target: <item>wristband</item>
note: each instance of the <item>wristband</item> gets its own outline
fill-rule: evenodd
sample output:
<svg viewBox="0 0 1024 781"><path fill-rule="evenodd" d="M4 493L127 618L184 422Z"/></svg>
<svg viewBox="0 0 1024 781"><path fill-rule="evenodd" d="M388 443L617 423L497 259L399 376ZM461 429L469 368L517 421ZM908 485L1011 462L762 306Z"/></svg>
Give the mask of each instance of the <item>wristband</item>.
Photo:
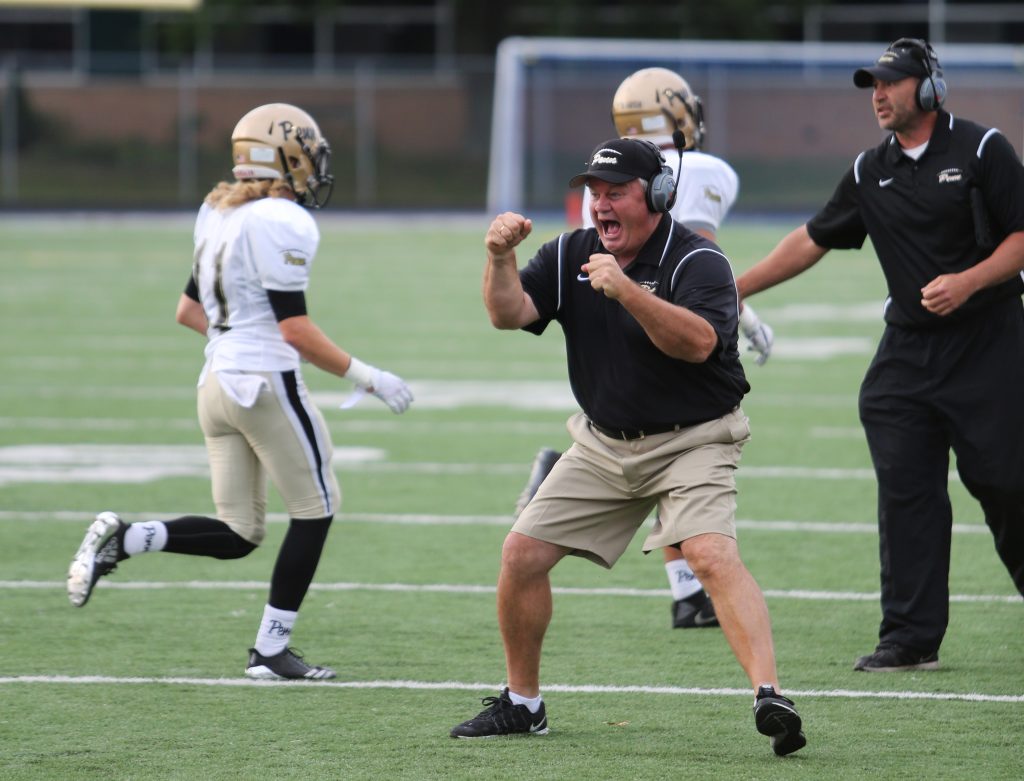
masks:
<svg viewBox="0 0 1024 781"><path fill-rule="evenodd" d="M350 366L344 376L360 386L367 388L372 387L373 368L358 359L354 356L350 356Z"/></svg>
<svg viewBox="0 0 1024 781"><path fill-rule="evenodd" d="M757 327L759 324L758 318L755 311L748 304L744 303L743 309L740 313L739 320L740 325L746 333Z"/></svg>

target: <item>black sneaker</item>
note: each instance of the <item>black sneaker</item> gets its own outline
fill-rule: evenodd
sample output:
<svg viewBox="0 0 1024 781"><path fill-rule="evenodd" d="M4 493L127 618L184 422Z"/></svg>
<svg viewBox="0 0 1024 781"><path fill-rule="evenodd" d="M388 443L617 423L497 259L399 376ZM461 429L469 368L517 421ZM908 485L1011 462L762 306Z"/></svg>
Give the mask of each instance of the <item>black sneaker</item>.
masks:
<svg viewBox="0 0 1024 781"><path fill-rule="evenodd" d="M264 656L254 649L249 649L248 664L245 671L245 675L250 678L260 680L321 680L332 679L336 677L336 672L332 669L319 666L312 666L305 663L302 654L289 648L273 656Z"/></svg>
<svg viewBox="0 0 1024 781"><path fill-rule="evenodd" d="M482 703L488 707L475 717L451 729L450 736L454 738L486 738L512 734L545 735L549 732L543 701L536 713L531 713L527 706L513 704L509 696L509 691L507 687L501 691L499 696L482 698Z"/></svg>
<svg viewBox="0 0 1024 781"><path fill-rule="evenodd" d="M920 670L934 670L939 668L939 661L937 652L925 654L900 645L889 643L880 643L872 654L860 657L856 661L853 669L857 671L876 672L890 672Z"/></svg>
<svg viewBox="0 0 1024 781"><path fill-rule="evenodd" d="M785 756L806 746L806 738L801 730L802 722L792 701L776 693L772 686L761 686L758 690L753 708L756 728L762 734L769 736L772 748L776 755Z"/></svg>
<svg viewBox="0 0 1024 781"><path fill-rule="evenodd" d="M530 475L526 484L516 502L514 513L514 517L518 517L526 506L530 502L544 480L561 456L561 452L548 448L542 448L538 453L533 462Z"/></svg>
<svg viewBox="0 0 1024 781"><path fill-rule="evenodd" d="M705 591L701 590L693 595L684 599L674 601L671 608L672 628L685 628L718 627L719 623L711 600Z"/></svg>
<svg viewBox="0 0 1024 781"><path fill-rule="evenodd" d="M67 578L67 592L71 604L77 607L83 607L90 598L91 593L99 578L114 571L118 562L126 558L123 552L123 543L124 533L128 526L114 512L101 512L89 527L69 567Z"/></svg>

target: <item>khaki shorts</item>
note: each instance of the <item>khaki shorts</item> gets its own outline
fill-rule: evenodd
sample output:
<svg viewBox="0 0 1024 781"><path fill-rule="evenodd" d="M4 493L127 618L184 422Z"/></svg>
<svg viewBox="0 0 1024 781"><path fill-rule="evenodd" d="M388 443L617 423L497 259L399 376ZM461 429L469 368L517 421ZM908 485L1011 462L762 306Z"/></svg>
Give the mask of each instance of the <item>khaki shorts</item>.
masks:
<svg viewBox="0 0 1024 781"><path fill-rule="evenodd" d="M511 529L516 532L572 549L572 553L611 569L655 506L659 517L644 543L644 553L706 533L716 533L735 538L735 474L742 447L750 438L749 422L739 407L721 418L679 430L628 441L616 440L594 430L581 412L571 417L566 425L575 443L559 460Z"/></svg>
<svg viewBox="0 0 1024 781"><path fill-rule="evenodd" d="M340 503L340 488L331 466L333 450L328 429L320 412L310 399L300 374L296 372L255 372L268 382L251 407L244 407L232 400L222 387L215 372L209 371L198 393L199 422L205 437L211 472L213 497L218 517L243 538L258 546L265 536L266 484L268 475L280 494L291 519L315 519L333 516Z"/></svg>

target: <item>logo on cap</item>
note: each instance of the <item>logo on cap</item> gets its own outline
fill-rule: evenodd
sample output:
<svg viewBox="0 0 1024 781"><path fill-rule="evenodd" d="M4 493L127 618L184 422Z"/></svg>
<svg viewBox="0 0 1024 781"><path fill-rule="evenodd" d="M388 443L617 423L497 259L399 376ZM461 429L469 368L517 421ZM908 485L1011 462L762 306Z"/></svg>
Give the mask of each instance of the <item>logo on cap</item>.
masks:
<svg viewBox="0 0 1024 781"><path fill-rule="evenodd" d="M607 148L603 148L596 151L590 165L606 164L611 165L618 164L618 157L622 153L616 150ZM615 155L615 157L604 156L604 154Z"/></svg>

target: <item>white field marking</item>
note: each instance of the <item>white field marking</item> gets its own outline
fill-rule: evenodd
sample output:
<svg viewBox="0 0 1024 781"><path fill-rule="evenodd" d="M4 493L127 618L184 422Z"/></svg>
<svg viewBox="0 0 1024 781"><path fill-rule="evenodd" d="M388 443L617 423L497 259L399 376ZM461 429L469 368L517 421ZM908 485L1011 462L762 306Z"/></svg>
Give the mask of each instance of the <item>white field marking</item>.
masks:
<svg viewBox="0 0 1024 781"><path fill-rule="evenodd" d="M0 429L30 429L52 431L126 431L153 430L200 430L196 418L99 418L23 417L0 417Z"/></svg>
<svg viewBox="0 0 1024 781"><path fill-rule="evenodd" d="M755 390L744 399L744 406L760 405L798 409L807 407L831 409L840 408L856 408L858 400L857 394L782 394L762 393ZM757 422L753 421L756 430Z"/></svg>
<svg viewBox="0 0 1024 781"><path fill-rule="evenodd" d="M811 437L822 439L853 439L864 440L865 436L863 428L857 427L829 427L817 426L811 428L809 433Z"/></svg>
<svg viewBox="0 0 1024 781"><path fill-rule="evenodd" d="M311 687L315 688L453 691L492 691L500 688L501 684L448 681L439 682L402 680L344 681L268 681L243 678L136 677L88 676L54 676L27 675L0 677L0 684L33 684L174 685L227 687ZM946 692L825 690L800 690L786 689L786 696L844 699L877 699L1019 703L1024 702L1024 696L1016 695ZM577 694L634 694L679 696L752 697L751 690L743 688L708 688L700 687L545 684L543 688L545 692Z"/></svg>
<svg viewBox="0 0 1024 781"><path fill-rule="evenodd" d="M206 451L203 446L98 445L89 444L70 445L20 445L0 448L0 486L13 484L78 482L83 483L140 483L173 477L189 477L210 478ZM340 447L335 449L332 464L337 468L343 468L347 462L364 463L385 458L386 452L378 448Z"/></svg>
<svg viewBox="0 0 1024 781"><path fill-rule="evenodd" d="M452 380L446 381L420 380L408 382L414 396L415 409L449 410L470 407L499 407L521 410L552 410L569 411L579 409L566 380L510 381L498 381ZM350 391L312 392L311 398L323 410L337 409L344 400L350 395ZM373 398L362 402L362 406L381 403Z"/></svg>
<svg viewBox="0 0 1024 781"><path fill-rule="evenodd" d="M0 396L8 396L25 397L27 393L37 400L71 399L132 400L157 401L165 400L180 401L195 400L197 391L194 386L185 385L172 387L162 386L125 386L43 385L34 385L29 388L8 383L0 386Z"/></svg>
<svg viewBox="0 0 1024 781"><path fill-rule="evenodd" d="M811 322L833 323L837 322L852 323L872 322L878 324L880 329L883 325L883 305L881 301L869 301L843 305L822 303L806 304L790 304L762 310L758 308L760 315L764 321L772 325L776 323Z"/></svg>
<svg viewBox="0 0 1024 781"><path fill-rule="evenodd" d="M77 482L92 483L138 483L173 477L209 477L205 447L198 445L120 445L75 444L71 445L21 445L0 447L0 484ZM340 472L437 475L519 475L528 471L525 463L384 462L386 451L377 448L337 447L332 464ZM875 477L872 468L767 467L743 466L737 473L738 479L789 479L804 480L873 481ZM959 481L956 472L950 471L950 481Z"/></svg>
<svg viewBox="0 0 1024 781"><path fill-rule="evenodd" d="M410 380L409 384L414 394L416 408L449 409L466 406L503 406L519 409L554 409L572 411L578 409L563 373L554 380ZM178 386L128 385L103 386L34 384L29 387L7 384L0 386L0 396L24 397L29 393L33 399L47 400L68 398L81 399L158 401L163 400L191 401L195 399L196 389L189 382ZM843 406L856 402L856 393L794 393L763 395L754 390L754 399L773 398L792 406ZM313 391L313 399L325 410L334 410L351 391L347 383L341 382L335 391ZM813 352L817 355L822 351L816 347Z"/></svg>
<svg viewBox="0 0 1024 781"><path fill-rule="evenodd" d="M843 356L871 355L875 349L877 340L864 337L844 337L788 338L779 334L777 329L771 352L771 360L825 360Z"/></svg>
<svg viewBox="0 0 1024 781"><path fill-rule="evenodd" d="M846 356L871 355L875 348L877 340L869 337L787 337L777 331L772 350L772 360L777 361L817 361ZM66 354L0 357L0 368L16 373L27 372L46 374L59 374L87 370L95 364L95 352L83 351L74 355ZM419 405L433 407L437 400L429 388L450 386L457 391L459 386L476 386L531 385L538 384L528 381L445 381L422 380L408 382L415 397L425 401ZM137 356L111 357L108 353L101 361L107 370L116 369L128 371L148 366L154 368L161 364L158 358L153 357L141 359ZM488 390L483 395L475 394L459 405L487 405ZM567 382L559 380L560 397L571 399ZM490 368L475 361L465 365L485 369ZM446 408L453 403L453 399L445 399L440 408ZM491 369L495 373L507 368L506 363Z"/></svg>
<svg viewBox="0 0 1024 781"><path fill-rule="evenodd" d="M549 423L517 421L452 421L448 422L407 420L340 420L336 417L329 417L325 420L333 433L393 433L405 436L414 435L436 436L447 433L466 434L515 434L550 435L554 432L564 436L564 427L560 422ZM187 430L200 432L197 418L139 418L79 417L73 418L51 417L0 417L0 429L34 429L52 431L86 430L92 431Z"/></svg>
<svg viewBox="0 0 1024 781"><path fill-rule="evenodd" d="M510 515L458 515L414 513L340 513L335 516L335 521L403 525L445 525L464 526L473 525L510 527L514 521ZM737 519L736 528L760 531L877 534L877 523L814 521ZM52 521L84 523L92 519L88 513L69 510L37 511L0 510L0 521L20 521L41 522ZM144 521L160 518L168 519L189 514L186 512L118 512L119 517L128 522ZM952 525L953 534L989 534L988 528L982 521L972 523ZM290 520L286 513L268 513L267 518L268 523L285 523Z"/></svg>
<svg viewBox="0 0 1024 781"><path fill-rule="evenodd" d="M494 595L496 586L472 584L427 584L334 582L330 583L312 583L311 590L331 592L371 591L376 592L470 594ZM133 591L138 590L266 590L265 581L139 581L101 580L96 588ZM764 589L763 594L769 598L832 602L877 602L881 598L879 592L834 592L815 590L778 590ZM667 589L643 589L616 587L607 588L553 587L551 592L556 595L594 597L632 597L665 599L671 592ZM1024 598L1019 595L950 595L950 601L960 603L986 603L1009 604L1024 603ZM62 581L24 581L0 581L0 590L63 590L67 585Z"/></svg>

